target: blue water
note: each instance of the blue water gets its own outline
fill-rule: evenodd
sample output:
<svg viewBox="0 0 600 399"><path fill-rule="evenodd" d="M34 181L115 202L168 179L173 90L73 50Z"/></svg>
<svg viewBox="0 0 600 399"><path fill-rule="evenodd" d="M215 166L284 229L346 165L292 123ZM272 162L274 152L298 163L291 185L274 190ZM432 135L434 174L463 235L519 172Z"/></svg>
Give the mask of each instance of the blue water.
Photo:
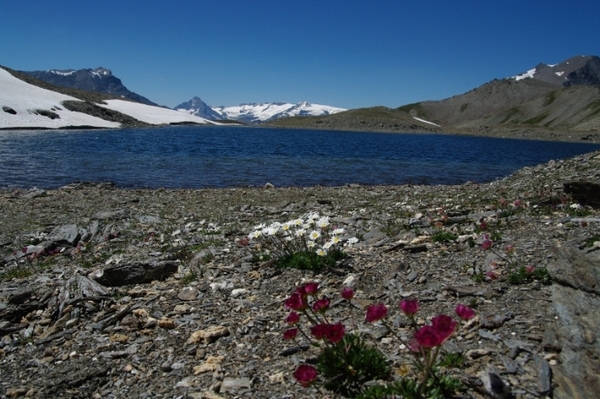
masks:
<svg viewBox="0 0 600 399"><path fill-rule="evenodd" d="M506 176L523 167L593 151L600 150L599 144L565 143L442 135L389 134L233 127L180 127L146 129L59 131L0 131L0 188L21 187L55 188L77 181L99 182L110 181L123 188L145 187L185 188L261 186L268 182L278 186L336 186L350 183L369 184L460 184L467 181L487 182Z"/></svg>

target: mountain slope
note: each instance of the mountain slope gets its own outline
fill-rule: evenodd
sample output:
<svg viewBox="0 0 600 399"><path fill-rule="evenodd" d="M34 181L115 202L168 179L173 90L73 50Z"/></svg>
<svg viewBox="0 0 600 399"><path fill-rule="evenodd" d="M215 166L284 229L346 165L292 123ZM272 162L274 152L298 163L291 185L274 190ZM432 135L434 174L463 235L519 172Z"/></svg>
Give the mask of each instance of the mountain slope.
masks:
<svg viewBox="0 0 600 399"><path fill-rule="evenodd" d="M404 106L399 108L413 115L427 119L446 127L454 129L468 129L483 126L498 126L506 125L529 126L548 128L581 129L580 125L593 122L600 114L600 57L591 56L587 57L575 57L554 65L541 64L522 74L500 80L494 80L464 94L438 101L428 101Z"/></svg>
<svg viewBox="0 0 600 399"><path fill-rule="evenodd" d="M178 124L184 123L205 124L209 122L205 119L168 109L115 98L111 99L109 95L55 86L28 75L0 67L0 129L54 128L102 128L141 127L155 125Z"/></svg>
<svg viewBox="0 0 600 399"><path fill-rule="evenodd" d="M113 75L110 69L100 67L95 69L65 70L27 71L20 71L24 73L57 86L72 88L82 90L109 94L113 96L127 99L149 105L157 106L157 104L142 96L129 90L123 85L121 80Z"/></svg>

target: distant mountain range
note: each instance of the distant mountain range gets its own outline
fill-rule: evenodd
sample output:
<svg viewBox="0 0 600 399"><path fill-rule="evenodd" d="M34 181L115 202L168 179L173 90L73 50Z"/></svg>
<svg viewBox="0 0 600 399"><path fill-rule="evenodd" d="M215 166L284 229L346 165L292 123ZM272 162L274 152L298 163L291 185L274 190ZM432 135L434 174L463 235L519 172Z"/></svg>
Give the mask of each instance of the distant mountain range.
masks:
<svg viewBox="0 0 600 399"><path fill-rule="evenodd" d="M129 90L123 85L121 80L113 75L110 69L101 67L94 69L88 69L72 70L74 69L60 70L52 69L44 71L20 71L46 82L62 87L72 88L80 90L90 91L108 94L117 97L129 99L144 104L156 106L159 105L142 96Z"/></svg>
<svg viewBox="0 0 600 399"><path fill-rule="evenodd" d="M495 79L463 94L437 101L427 101L409 104L396 108L378 107L355 109L329 116L310 118L291 118L268 122L272 126L325 129L399 132L422 131L448 132L511 137L530 137L534 132L538 138L564 136L564 132L581 132L578 137L600 141L600 58L596 56L577 56L551 66L542 63L520 74L502 79Z"/></svg>
<svg viewBox="0 0 600 399"><path fill-rule="evenodd" d="M115 102L125 99L152 106L157 104L140 95L130 91L106 68L74 70L54 70L25 72L9 71L24 82L77 98L82 101L57 101L50 111L59 112L61 104L67 104L67 108L129 126L137 126L136 120L151 124L174 123L205 123L209 121L232 120L247 123L263 123L272 126L348 130L405 132L416 131L481 133L498 130L523 132L528 129L589 132L600 139L600 58L596 56L576 56L554 65L541 63L519 74L505 78L493 80L463 94L437 101L426 101L404 105L398 108L376 107L349 110L304 102L296 104L280 102L245 104L228 107L211 107L197 96L175 107L175 111L163 108L146 113L136 109L135 115L142 115L140 120L131 114L132 104ZM106 106L112 106L114 111L125 110L133 116L133 120L107 115ZM4 87L0 86L0 99L5 98L2 109L11 115L11 93L3 93ZM163 115L163 111L174 112L156 119L151 114ZM30 115L43 109L28 110ZM18 106L23 108L25 103L21 102ZM31 97L32 104L37 102Z"/></svg>
<svg viewBox="0 0 600 399"><path fill-rule="evenodd" d="M345 111L346 109L339 108L323 105L313 104L306 102L302 102L295 104L281 102L267 103L260 103L242 104L238 106L224 107L210 107L198 97L194 97L193 99L177 106L173 109L211 120L234 120L246 123L253 123L270 121L282 118L297 116L315 116L328 115Z"/></svg>

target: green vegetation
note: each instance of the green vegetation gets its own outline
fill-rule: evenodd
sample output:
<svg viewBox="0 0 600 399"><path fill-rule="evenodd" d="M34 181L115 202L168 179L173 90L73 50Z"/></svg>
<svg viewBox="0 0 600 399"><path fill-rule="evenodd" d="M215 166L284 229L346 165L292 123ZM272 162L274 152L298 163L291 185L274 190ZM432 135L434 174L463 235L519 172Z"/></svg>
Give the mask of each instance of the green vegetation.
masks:
<svg viewBox="0 0 600 399"><path fill-rule="evenodd" d="M556 91L553 91L548 94L545 101L543 105L546 106L548 106L553 103L556 99Z"/></svg>
<svg viewBox="0 0 600 399"><path fill-rule="evenodd" d="M460 110L461 113L465 111L467 108L469 104L470 103L465 103L461 105Z"/></svg>

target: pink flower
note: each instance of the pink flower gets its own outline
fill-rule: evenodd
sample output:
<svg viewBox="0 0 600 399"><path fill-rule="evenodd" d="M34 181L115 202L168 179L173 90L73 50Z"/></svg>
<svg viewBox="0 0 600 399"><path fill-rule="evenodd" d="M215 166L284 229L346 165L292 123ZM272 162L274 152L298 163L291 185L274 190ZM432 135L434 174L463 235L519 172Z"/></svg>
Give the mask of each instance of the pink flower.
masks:
<svg viewBox="0 0 600 399"><path fill-rule="evenodd" d="M427 325L422 327L415 333L414 337L419 345L425 348L430 348L441 345L444 340L442 336L439 331L430 325Z"/></svg>
<svg viewBox="0 0 600 399"><path fill-rule="evenodd" d="M334 324L328 324L324 323L316 325L311 328L311 334L317 339L325 339L334 344L340 341L344 337L345 333L345 328L342 323L338 323Z"/></svg>
<svg viewBox="0 0 600 399"><path fill-rule="evenodd" d="M300 365L293 374L293 377L305 388L309 387L317 378L317 373L316 368L310 365Z"/></svg>
<svg viewBox="0 0 600 399"><path fill-rule="evenodd" d="M388 309L386 307L383 303L379 303L379 304L369 306L367 309L366 316L366 321L372 323L373 323L382 319L386 317Z"/></svg>
<svg viewBox="0 0 600 399"><path fill-rule="evenodd" d="M325 311L329 308L330 304L330 302L328 298L323 298L314 302L312 308L314 312L321 313L325 313Z"/></svg>
<svg viewBox="0 0 600 399"><path fill-rule="evenodd" d="M491 240L490 240L486 237L483 242L482 241L481 247L483 250L487 250L491 248L493 244Z"/></svg>
<svg viewBox="0 0 600 399"><path fill-rule="evenodd" d="M532 265L528 265L525 270L526 270L527 275L528 274L530 274L534 273L535 269L536 268Z"/></svg>
<svg viewBox="0 0 600 399"><path fill-rule="evenodd" d="M486 272L486 278L490 280L494 280L498 279L498 277L497 273L492 270Z"/></svg>
<svg viewBox="0 0 600 399"><path fill-rule="evenodd" d="M327 325L327 328L325 332L325 336L327 340L334 344L340 341L341 341L345 334L345 328L343 324L339 322L335 324L331 324Z"/></svg>
<svg viewBox="0 0 600 399"><path fill-rule="evenodd" d="M296 335L297 337L298 329L296 328L292 328L285 331L284 330L283 338L286 340L290 340L295 339Z"/></svg>
<svg viewBox="0 0 600 399"><path fill-rule="evenodd" d="M483 220L480 224L480 229L482 230L486 230L487 226L486 222L484 221Z"/></svg>
<svg viewBox="0 0 600 399"><path fill-rule="evenodd" d="M432 326L439 334L442 338L443 343L455 330L457 322L450 317L446 315L440 315L432 318Z"/></svg>
<svg viewBox="0 0 600 399"><path fill-rule="evenodd" d="M316 282L313 282L302 285L295 290L295 292L303 297L310 296L308 295L313 296L318 292L319 285L320 284Z"/></svg>
<svg viewBox="0 0 600 399"><path fill-rule="evenodd" d="M514 245L507 245L505 249L505 252L508 254L512 254L514 251Z"/></svg>
<svg viewBox="0 0 600 399"><path fill-rule="evenodd" d="M311 333L316 339L324 339L326 336L327 331L328 327L328 324L318 324L314 326L310 327Z"/></svg>
<svg viewBox="0 0 600 399"><path fill-rule="evenodd" d="M514 201L514 206L516 207L520 207L522 205L522 201L519 199L518 199Z"/></svg>
<svg viewBox="0 0 600 399"><path fill-rule="evenodd" d="M458 316L462 319L466 321L467 320L469 320L475 316L475 311L466 305L460 304L458 306L457 304L455 311Z"/></svg>
<svg viewBox="0 0 600 399"><path fill-rule="evenodd" d="M344 287L341 292L341 296L345 299L349 301L352 299L354 295L354 291L349 287Z"/></svg>
<svg viewBox="0 0 600 399"><path fill-rule="evenodd" d="M295 312L291 312L285 319L285 321L286 323L291 325L296 324L299 320L299 314Z"/></svg>
<svg viewBox="0 0 600 399"><path fill-rule="evenodd" d="M403 313L408 316L412 316L412 315L416 314L419 309L419 304L417 299L412 299L414 300L402 300L400 303L400 307Z"/></svg>
<svg viewBox="0 0 600 399"><path fill-rule="evenodd" d="M290 309L297 310L303 310L307 308L308 306L307 302L304 296L303 296L295 291L285 302L285 307Z"/></svg>

